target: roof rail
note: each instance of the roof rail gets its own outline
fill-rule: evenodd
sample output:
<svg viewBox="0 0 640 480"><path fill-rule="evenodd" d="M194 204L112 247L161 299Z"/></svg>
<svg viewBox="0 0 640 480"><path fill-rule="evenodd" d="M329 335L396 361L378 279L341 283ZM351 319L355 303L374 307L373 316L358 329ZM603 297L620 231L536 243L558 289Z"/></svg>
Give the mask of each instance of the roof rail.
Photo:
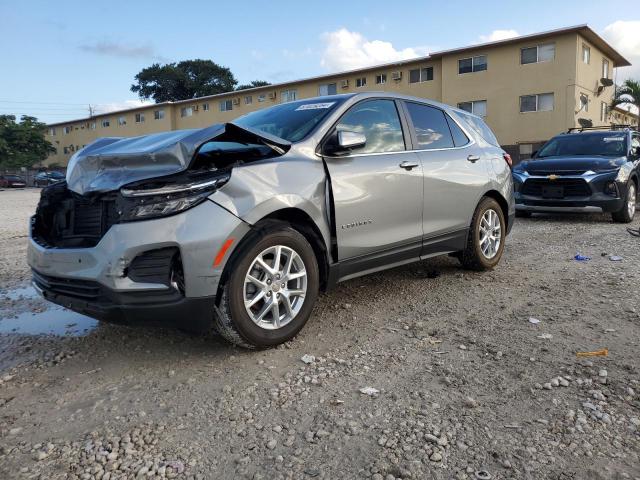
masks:
<svg viewBox="0 0 640 480"><path fill-rule="evenodd" d="M629 130L633 129L633 126L628 124L613 124L611 125L600 126L582 127L573 127L568 129L566 133L581 132L585 131L600 130L608 131L619 130Z"/></svg>

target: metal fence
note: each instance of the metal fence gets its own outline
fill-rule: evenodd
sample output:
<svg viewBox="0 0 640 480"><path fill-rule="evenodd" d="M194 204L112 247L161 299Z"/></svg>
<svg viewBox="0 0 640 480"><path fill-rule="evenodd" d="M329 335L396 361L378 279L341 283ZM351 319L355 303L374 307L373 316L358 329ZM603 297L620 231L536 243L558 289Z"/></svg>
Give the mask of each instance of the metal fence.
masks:
<svg viewBox="0 0 640 480"><path fill-rule="evenodd" d="M17 175L25 179L26 183L28 187L35 187L35 177L38 173L46 171L58 171L64 174L66 173L66 168L44 169L32 169L22 168L6 169L0 168L0 175Z"/></svg>

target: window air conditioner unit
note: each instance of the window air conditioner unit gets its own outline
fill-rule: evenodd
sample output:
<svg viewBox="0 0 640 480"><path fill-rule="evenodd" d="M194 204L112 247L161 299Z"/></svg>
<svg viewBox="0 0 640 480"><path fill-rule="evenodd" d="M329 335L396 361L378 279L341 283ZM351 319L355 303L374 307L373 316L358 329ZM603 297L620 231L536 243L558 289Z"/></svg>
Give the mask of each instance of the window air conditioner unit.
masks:
<svg viewBox="0 0 640 480"><path fill-rule="evenodd" d="M270 92L269 95L269 99L275 99L276 97L276 92Z"/></svg>
<svg viewBox="0 0 640 480"><path fill-rule="evenodd" d="M347 78L346 80L342 80L341 83L341 87L344 88L348 88L349 84L349 80Z"/></svg>
<svg viewBox="0 0 640 480"><path fill-rule="evenodd" d="M240 99L238 98L234 98L233 101L233 105L239 105L240 103Z"/></svg>
<svg viewBox="0 0 640 480"><path fill-rule="evenodd" d="M391 74L393 80L398 81L402 79L402 72L400 71L396 71L392 72L392 76Z"/></svg>

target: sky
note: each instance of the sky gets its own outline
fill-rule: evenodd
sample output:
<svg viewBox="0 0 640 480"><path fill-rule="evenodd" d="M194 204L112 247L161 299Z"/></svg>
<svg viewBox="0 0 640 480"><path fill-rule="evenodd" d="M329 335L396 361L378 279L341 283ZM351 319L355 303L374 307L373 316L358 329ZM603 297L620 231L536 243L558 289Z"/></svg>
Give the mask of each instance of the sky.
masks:
<svg viewBox="0 0 640 480"><path fill-rule="evenodd" d="M134 106L141 102L130 89L136 73L152 64L199 58L208 59L230 68L240 83L263 79L275 83L425 55L430 52L519 35L586 23L611 43L635 65L618 71L618 79L629 77L640 78L640 14L599 1L571 1L503 2L399 0L393 1L279 1L261 2L248 0L238 3L227 1L108 0L103 2L66 0L0 0L0 114L33 115L46 122L56 122L88 116L90 104L97 113Z"/></svg>

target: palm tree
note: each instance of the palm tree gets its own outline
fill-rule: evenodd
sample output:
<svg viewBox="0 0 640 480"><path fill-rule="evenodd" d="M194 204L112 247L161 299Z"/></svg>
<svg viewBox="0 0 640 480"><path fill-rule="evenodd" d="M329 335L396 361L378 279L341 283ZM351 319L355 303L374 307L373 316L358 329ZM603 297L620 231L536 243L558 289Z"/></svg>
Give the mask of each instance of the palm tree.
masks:
<svg viewBox="0 0 640 480"><path fill-rule="evenodd" d="M620 87L617 88L613 99L611 103L611 109L622 104L635 106L639 113L640 111L640 82L635 80L626 79ZM638 128L640 131L640 114L638 117Z"/></svg>

